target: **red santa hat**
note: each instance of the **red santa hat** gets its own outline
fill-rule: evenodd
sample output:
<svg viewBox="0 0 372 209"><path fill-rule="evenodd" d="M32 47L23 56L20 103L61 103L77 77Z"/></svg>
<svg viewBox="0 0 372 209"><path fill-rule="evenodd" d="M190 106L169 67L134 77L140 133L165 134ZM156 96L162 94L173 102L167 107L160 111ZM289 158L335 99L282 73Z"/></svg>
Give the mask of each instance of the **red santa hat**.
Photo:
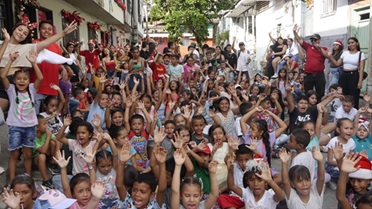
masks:
<svg viewBox="0 0 372 209"><path fill-rule="evenodd" d="M343 46L343 45L342 41L338 40L337 40L332 44L336 44L341 46L342 48Z"/></svg>
<svg viewBox="0 0 372 209"><path fill-rule="evenodd" d="M356 167L360 166L360 169L357 171L349 174L350 179L351 178L362 179L372 179L372 165L368 158L362 155L358 155L358 157L362 156L361 160L359 160L359 162L354 166Z"/></svg>

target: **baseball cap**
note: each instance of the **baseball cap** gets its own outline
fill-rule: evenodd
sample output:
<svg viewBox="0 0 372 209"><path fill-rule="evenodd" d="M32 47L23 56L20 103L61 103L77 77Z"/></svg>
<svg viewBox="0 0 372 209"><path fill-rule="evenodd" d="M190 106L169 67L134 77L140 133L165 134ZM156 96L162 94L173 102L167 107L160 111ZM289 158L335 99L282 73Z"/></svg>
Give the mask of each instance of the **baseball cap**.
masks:
<svg viewBox="0 0 372 209"><path fill-rule="evenodd" d="M208 155L212 153L213 148L211 144L209 143L208 143L203 150L196 151L198 152L196 153L201 152Z"/></svg>
<svg viewBox="0 0 372 209"><path fill-rule="evenodd" d="M48 190L43 193L38 199L42 201L48 201L44 204L43 204L42 208L48 208L57 209L68 208L77 201L76 199L66 198L66 196L58 190L54 189L50 190Z"/></svg>
<svg viewBox="0 0 372 209"><path fill-rule="evenodd" d="M245 46L244 42L240 42L239 45L240 46Z"/></svg>
<svg viewBox="0 0 372 209"><path fill-rule="evenodd" d="M321 36L320 35L315 33L316 34L314 34L309 38L312 39L317 40L321 39Z"/></svg>

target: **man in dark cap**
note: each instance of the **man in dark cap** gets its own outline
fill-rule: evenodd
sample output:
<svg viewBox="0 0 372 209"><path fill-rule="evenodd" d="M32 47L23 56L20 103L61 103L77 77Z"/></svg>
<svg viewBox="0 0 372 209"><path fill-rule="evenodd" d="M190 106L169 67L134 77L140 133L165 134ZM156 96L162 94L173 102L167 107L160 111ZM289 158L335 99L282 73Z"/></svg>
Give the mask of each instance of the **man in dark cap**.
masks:
<svg viewBox="0 0 372 209"><path fill-rule="evenodd" d="M327 52L327 48L320 45L321 37L319 34L313 34L310 38L311 44L304 41L298 34L299 27L296 24L293 29L294 36L297 42L305 49L306 53L306 63L304 67L305 69L304 86L305 92L315 89L319 97L318 102L324 96L325 90L325 86L326 82L324 72L325 67L324 63L326 58L321 52L321 46Z"/></svg>

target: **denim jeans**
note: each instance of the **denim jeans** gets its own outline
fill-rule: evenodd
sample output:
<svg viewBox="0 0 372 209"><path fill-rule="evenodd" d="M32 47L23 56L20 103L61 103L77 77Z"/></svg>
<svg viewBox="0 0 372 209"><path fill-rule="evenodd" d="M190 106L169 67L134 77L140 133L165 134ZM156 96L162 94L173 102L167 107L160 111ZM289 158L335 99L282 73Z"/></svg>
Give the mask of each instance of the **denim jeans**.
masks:
<svg viewBox="0 0 372 209"><path fill-rule="evenodd" d="M38 114L45 111L43 110L45 109L43 105L44 101L44 100L48 95L41 94L37 93L35 96L35 106L36 114Z"/></svg>
<svg viewBox="0 0 372 209"><path fill-rule="evenodd" d="M330 68L329 86L330 86L334 84L338 84L338 83L340 76L340 72L339 68Z"/></svg>

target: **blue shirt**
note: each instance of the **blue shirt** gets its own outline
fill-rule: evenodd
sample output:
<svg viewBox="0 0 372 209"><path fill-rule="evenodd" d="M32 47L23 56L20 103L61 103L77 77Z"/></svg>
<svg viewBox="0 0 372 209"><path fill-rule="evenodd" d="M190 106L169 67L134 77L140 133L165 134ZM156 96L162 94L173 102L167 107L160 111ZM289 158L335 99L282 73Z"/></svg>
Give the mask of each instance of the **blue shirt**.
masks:
<svg viewBox="0 0 372 209"><path fill-rule="evenodd" d="M364 150L366 150L367 155L369 160L372 161L372 137L369 133L365 139L360 139L355 135L352 137L355 143L356 147L354 151L359 153Z"/></svg>
<svg viewBox="0 0 372 209"><path fill-rule="evenodd" d="M87 122L91 123L94 128L97 128L93 125L92 120L94 119L94 115L97 114L98 114L101 120L101 124L100 125L104 131L107 131L105 120L105 113L106 109L101 107L97 101L97 103L93 102L90 107L90 110L88 115Z"/></svg>

